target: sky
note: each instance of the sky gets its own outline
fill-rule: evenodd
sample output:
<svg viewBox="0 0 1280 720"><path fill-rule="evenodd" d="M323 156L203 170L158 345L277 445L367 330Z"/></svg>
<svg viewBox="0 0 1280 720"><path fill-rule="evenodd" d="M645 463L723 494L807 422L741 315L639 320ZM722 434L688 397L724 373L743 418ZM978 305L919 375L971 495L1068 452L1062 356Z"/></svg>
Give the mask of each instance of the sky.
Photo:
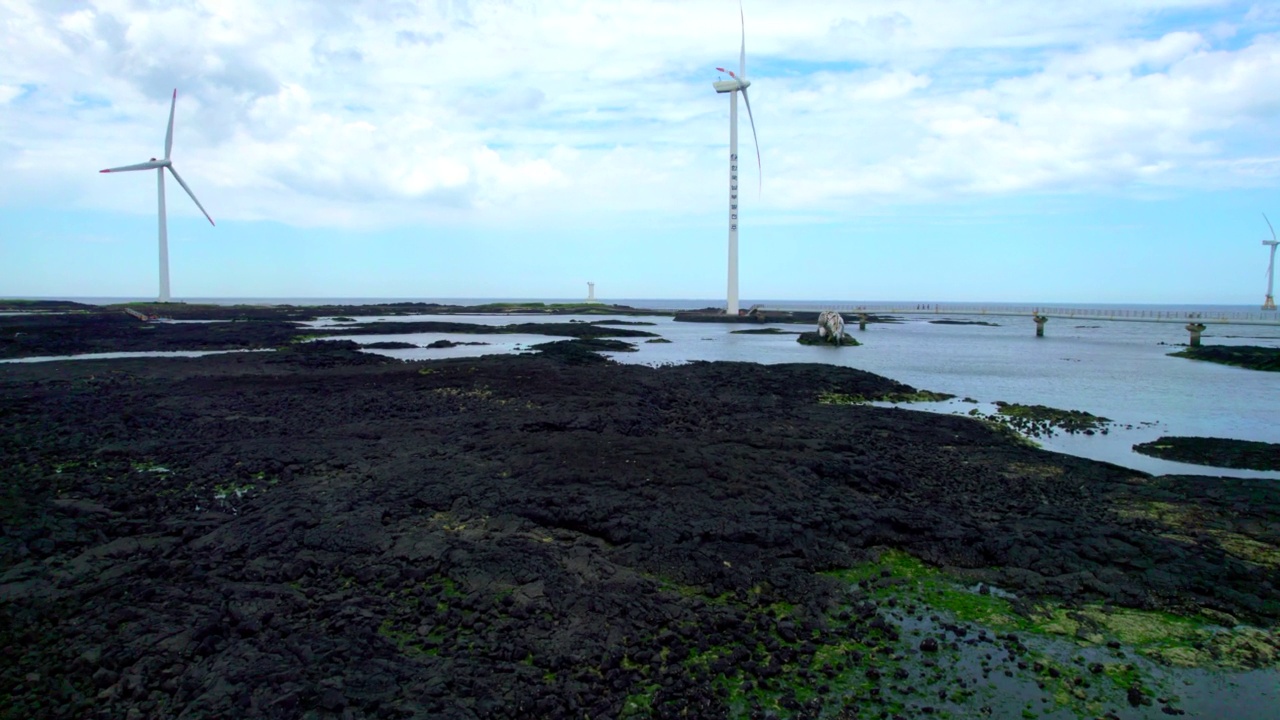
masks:
<svg viewBox="0 0 1280 720"><path fill-rule="evenodd" d="M354 0L338 3L285 0L0 0L0 297L155 297L158 291L155 172L98 173L162 155L171 96L177 90L172 161L217 224L212 227L173 179L166 184L172 293L175 298L580 298L593 280L598 298L724 298L727 272L729 100L711 85L736 66L743 32L736 0ZM748 79L761 158L757 170L745 107L740 106L741 197L740 286L744 303L765 299L1225 304L1260 305L1266 288L1268 216L1280 223L1280 2L1215 0L743 0Z"/></svg>

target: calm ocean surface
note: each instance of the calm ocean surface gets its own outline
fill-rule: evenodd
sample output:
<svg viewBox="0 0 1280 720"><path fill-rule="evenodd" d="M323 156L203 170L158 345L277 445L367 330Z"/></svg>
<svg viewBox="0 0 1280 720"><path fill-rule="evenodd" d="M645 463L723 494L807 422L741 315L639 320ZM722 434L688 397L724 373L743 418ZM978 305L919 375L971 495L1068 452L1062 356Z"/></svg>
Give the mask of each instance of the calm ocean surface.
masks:
<svg viewBox="0 0 1280 720"><path fill-rule="evenodd" d="M1039 442L1048 449L1106 461L1154 473L1185 473L1280 478L1280 473L1216 469L1152 459L1132 452L1131 446L1167 434L1280 442L1280 375L1167 356L1189 339L1181 323L1155 323L1052 318L1046 325L1046 337L1036 338L1030 317L974 316L944 312L936 316L907 316L902 324L872 324L862 333L854 323L847 330L864 344L854 348L804 347L790 335L739 335L729 331L762 326L676 322L668 317L625 318L657 323L645 328L673 342L669 344L638 343L638 352L611 354L618 362L656 365L701 360L719 360L769 363L822 362L870 371L920 388L975 399L981 412L992 412L996 400L1086 411L1112 419L1116 424L1106 436L1060 436ZM443 358L518 351L547 337L463 335L427 334L350 337L361 344L392 339L424 344L439 339L493 343L445 350L387 350L380 353L405 359ZM1280 327L1208 324L1204 343L1280 347ZM1257 313L1257 306L1096 305L1053 303L1052 307L1217 313L1228 312ZM190 302L285 304L369 304L391 300L338 298L215 299L191 298ZM713 300L604 299L608 302L658 310L693 309L724 304ZM488 324L536 321L600 320L596 317L483 315L447 319ZM785 302L790 308L889 304L869 301ZM910 407L963 414L976 406L956 401ZM931 319L987 320L996 326L932 324ZM415 299L417 301L472 305L503 299ZM1027 304L989 303L987 308L1027 308ZM811 328L792 325L763 325L793 332ZM119 302L120 298L77 298L86 302ZM766 301L743 301L742 307L777 304ZM906 301L893 304L913 307L921 303ZM426 319L397 316L385 320ZM540 300L548 303L580 300Z"/></svg>

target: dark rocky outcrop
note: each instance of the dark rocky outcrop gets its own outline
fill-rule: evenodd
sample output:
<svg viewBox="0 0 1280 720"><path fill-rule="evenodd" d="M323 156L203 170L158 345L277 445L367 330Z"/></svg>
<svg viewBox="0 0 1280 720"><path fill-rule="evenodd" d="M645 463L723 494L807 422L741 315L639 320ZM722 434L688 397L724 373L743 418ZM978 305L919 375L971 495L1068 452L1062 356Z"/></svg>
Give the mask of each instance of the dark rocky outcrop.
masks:
<svg viewBox="0 0 1280 720"><path fill-rule="evenodd" d="M835 346L836 344L830 339L821 337L816 331L812 331L799 334L795 341L803 345L816 346L820 345ZM847 333L842 333L839 344L841 346L859 346L861 343Z"/></svg>
<svg viewBox="0 0 1280 720"><path fill-rule="evenodd" d="M384 341L380 342L368 343L359 346L366 349L412 349L420 347L412 343L396 341ZM437 346L434 342L429 347L453 347L453 342L446 345ZM438 341L447 343L449 341Z"/></svg>
<svg viewBox="0 0 1280 720"><path fill-rule="evenodd" d="M1212 362L1255 370L1280 372L1280 348L1257 346L1241 346L1199 345L1169 354L1172 356Z"/></svg>
<svg viewBox="0 0 1280 720"><path fill-rule="evenodd" d="M1134 445L1133 450L1138 453L1169 460L1216 467L1270 471L1280 470L1280 443L1271 443L1220 438L1163 436L1154 441Z"/></svg>

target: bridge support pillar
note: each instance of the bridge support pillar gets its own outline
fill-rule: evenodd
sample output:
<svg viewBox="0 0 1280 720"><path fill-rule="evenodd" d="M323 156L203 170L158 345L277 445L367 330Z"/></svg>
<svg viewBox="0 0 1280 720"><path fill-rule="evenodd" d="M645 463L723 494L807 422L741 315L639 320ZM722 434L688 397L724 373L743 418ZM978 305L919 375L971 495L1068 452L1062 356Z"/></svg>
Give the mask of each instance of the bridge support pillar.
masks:
<svg viewBox="0 0 1280 720"><path fill-rule="evenodd" d="M865 331L868 319L867 315L864 313L859 315L859 320L858 325L860 331Z"/></svg>
<svg viewBox="0 0 1280 720"><path fill-rule="evenodd" d="M1036 326L1036 337L1044 337L1044 328L1045 324L1048 320L1048 317L1037 315L1032 316Z"/></svg>
<svg viewBox="0 0 1280 720"><path fill-rule="evenodd" d="M1206 325L1199 323L1190 323L1185 327L1190 333L1190 346L1195 347L1199 347L1201 344L1201 333L1206 329Z"/></svg>

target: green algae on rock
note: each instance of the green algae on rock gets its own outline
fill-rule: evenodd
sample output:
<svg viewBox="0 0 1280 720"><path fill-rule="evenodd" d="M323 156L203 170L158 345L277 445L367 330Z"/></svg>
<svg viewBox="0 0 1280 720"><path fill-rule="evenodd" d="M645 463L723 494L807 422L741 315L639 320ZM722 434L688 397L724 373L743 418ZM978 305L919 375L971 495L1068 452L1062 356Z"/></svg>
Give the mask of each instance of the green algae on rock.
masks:
<svg viewBox="0 0 1280 720"><path fill-rule="evenodd" d="M819 394L819 402L823 404L842 405L855 405L873 402L905 403L926 402L939 402L949 400L956 396L950 394L922 390L911 392L893 392L870 398L860 395L831 392L824 392Z"/></svg>
<svg viewBox="0 0 1280 720"><path fill-rule="evenodd" d="M1112 421L1108 418L1077 410L1065 410L1039 405L1028 405L996 401L996 413L989 415L984 415L976 409L970 411L970 415L1006 426L1029 437L1049 437L1060 431L1090 435L1097 433L1106 434Z"/></svg>
<svg viewBox="0 0 1280 720"><path fill-rule="evenodd" d="M1061 709L1073 717L1096 717L1107 707L1149 703L1158 697L1169 714L1177 714L1178 694L1196 693L1187 671L1233 673L1263 669L1274 672L1280 661L1280 635L1275 628L1243 627L1232 616L1207 609L1193 617L1092 603L1077 607L1054 600L1030 601L974 580L982 571L943 571L899 550L883 550L877 560L850 568L824 573L845 583L883 609L897 609L889 614L905 629L925 630L920 650L930 653L992 640L1017 663L1003 672L1015 681L1032 682L1046 695L1023 712L1027 718ZM989 681L996 664L989 652L979 663L984 681ZM967 716L979 708L952 705L946 709ZM1007 702L1004 713L1015 711Z"/></svg>

